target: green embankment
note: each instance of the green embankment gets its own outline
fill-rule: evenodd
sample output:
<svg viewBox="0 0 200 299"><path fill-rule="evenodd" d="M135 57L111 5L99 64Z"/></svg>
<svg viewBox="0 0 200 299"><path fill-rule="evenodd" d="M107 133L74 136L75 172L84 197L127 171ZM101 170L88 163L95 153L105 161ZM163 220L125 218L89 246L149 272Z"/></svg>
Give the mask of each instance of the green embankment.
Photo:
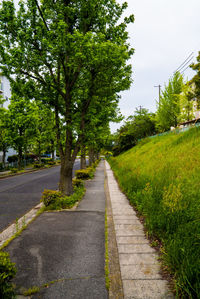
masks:
<svg viewBox="0 0 200 299"><path fill-rule="evenodd" d="M178 134L174 133L160 137L150 138L141 141L137 146L115 158L111 158L109 161L119 182L121 189L125 192L129 199L131 204L145 217L145 224L149 234L161 240L163 245L163 261L174 275L177 291L178 298L200 298L200 128L193 128L186 132Z"/></svg>

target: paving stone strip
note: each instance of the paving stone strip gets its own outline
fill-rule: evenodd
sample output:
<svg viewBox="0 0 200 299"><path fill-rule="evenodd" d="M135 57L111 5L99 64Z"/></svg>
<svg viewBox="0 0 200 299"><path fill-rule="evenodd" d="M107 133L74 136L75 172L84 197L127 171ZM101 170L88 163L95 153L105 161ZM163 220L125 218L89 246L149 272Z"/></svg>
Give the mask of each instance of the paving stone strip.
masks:
<svg viewBox="0 0 200 299"><path fill-rule="evenodd" d="M114 223L119 257L119 261L121 273L124 295L124 299L155 299L174 298L169 289L167 281L163 279L159 272L160 270L160 266L158 260L158 256L155 250L150 246L148 241L145 237L143 226L137 217L135 212L129 203L125 195L120 190L108 163L106 161L106 168L108 183L108 187L110 195Z"/></svg>

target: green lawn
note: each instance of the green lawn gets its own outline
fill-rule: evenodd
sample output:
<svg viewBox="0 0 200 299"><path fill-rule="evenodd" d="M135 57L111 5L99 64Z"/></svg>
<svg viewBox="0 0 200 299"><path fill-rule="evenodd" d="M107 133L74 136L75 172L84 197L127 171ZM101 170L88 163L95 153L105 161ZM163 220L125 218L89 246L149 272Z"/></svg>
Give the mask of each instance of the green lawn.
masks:
<svg viewBox="0 0 200 299"><path fill-rule="evenodd" d="M177 134L173 133L163 136L145 139L140 142L137 146L115 158L111 158L109 161L119 182L121 189L125 192L129 199L131 204L145 217L145 225L150 235L155 237L162 241L163 247L163 261L174 275L177 289L177 296L181 298L200 298L200 128L193 128L186 132Z"/></svg>

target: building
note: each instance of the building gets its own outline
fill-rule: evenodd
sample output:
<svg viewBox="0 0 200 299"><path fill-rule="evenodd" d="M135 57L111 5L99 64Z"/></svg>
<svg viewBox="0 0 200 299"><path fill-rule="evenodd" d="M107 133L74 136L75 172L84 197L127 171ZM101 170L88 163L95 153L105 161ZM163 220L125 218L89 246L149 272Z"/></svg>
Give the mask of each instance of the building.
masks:
<svg viewBox="0 0 200 299"><path fill-rule="evenodd" d="M6 108L8 107L9 103L9 99L11 96L10 82L9 81L6 77L0 75L0 93L3 97L6 100L2 106ZM10 148L6 154L6 160L7 162L7 157L12 155L16 154L16 151L11 148ZM0 150L0 162L2 162L2 158L3 154Z"/></svg>
<svg viewBox="0 0 200 299"><path fill-rule="evenodd" d="M5 77L0 75L0 94L4 96L2 97L7 101L4 104L4 106L6 109L9 103L9 99L11 96L10 84L9 80Z"/></svg>

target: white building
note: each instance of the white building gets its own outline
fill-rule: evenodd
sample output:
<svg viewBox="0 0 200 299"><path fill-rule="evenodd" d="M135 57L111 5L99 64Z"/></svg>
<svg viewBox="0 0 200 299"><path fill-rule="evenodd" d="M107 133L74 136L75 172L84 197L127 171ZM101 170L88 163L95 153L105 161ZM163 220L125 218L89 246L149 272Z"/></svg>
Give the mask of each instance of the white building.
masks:
<svg viewBox="0 0 200 299"><path fill-rule="evenodd" d="M9 99L11 96L10 84L9 80L5 77L0 75L0 93L6 101L4 102L3 107L7 108L9 104ZM16 150L15 152L12 148L10 148L7 153L6 156L6 160L7 162L7 157L12 155L16 154ZM2 156L3 154L0 150L0 162L2 162Z"/></svg>
<svg viewBox="0 0 200 299"><path fill-rule="evenodd" d="M0 94L2 94L4 98L5 100L6 98L6 102L4 103L4 107L6 107L6 109L9 103L9 98L11 97L10 84L9 80L5 77L0 75Z"/></svg>

